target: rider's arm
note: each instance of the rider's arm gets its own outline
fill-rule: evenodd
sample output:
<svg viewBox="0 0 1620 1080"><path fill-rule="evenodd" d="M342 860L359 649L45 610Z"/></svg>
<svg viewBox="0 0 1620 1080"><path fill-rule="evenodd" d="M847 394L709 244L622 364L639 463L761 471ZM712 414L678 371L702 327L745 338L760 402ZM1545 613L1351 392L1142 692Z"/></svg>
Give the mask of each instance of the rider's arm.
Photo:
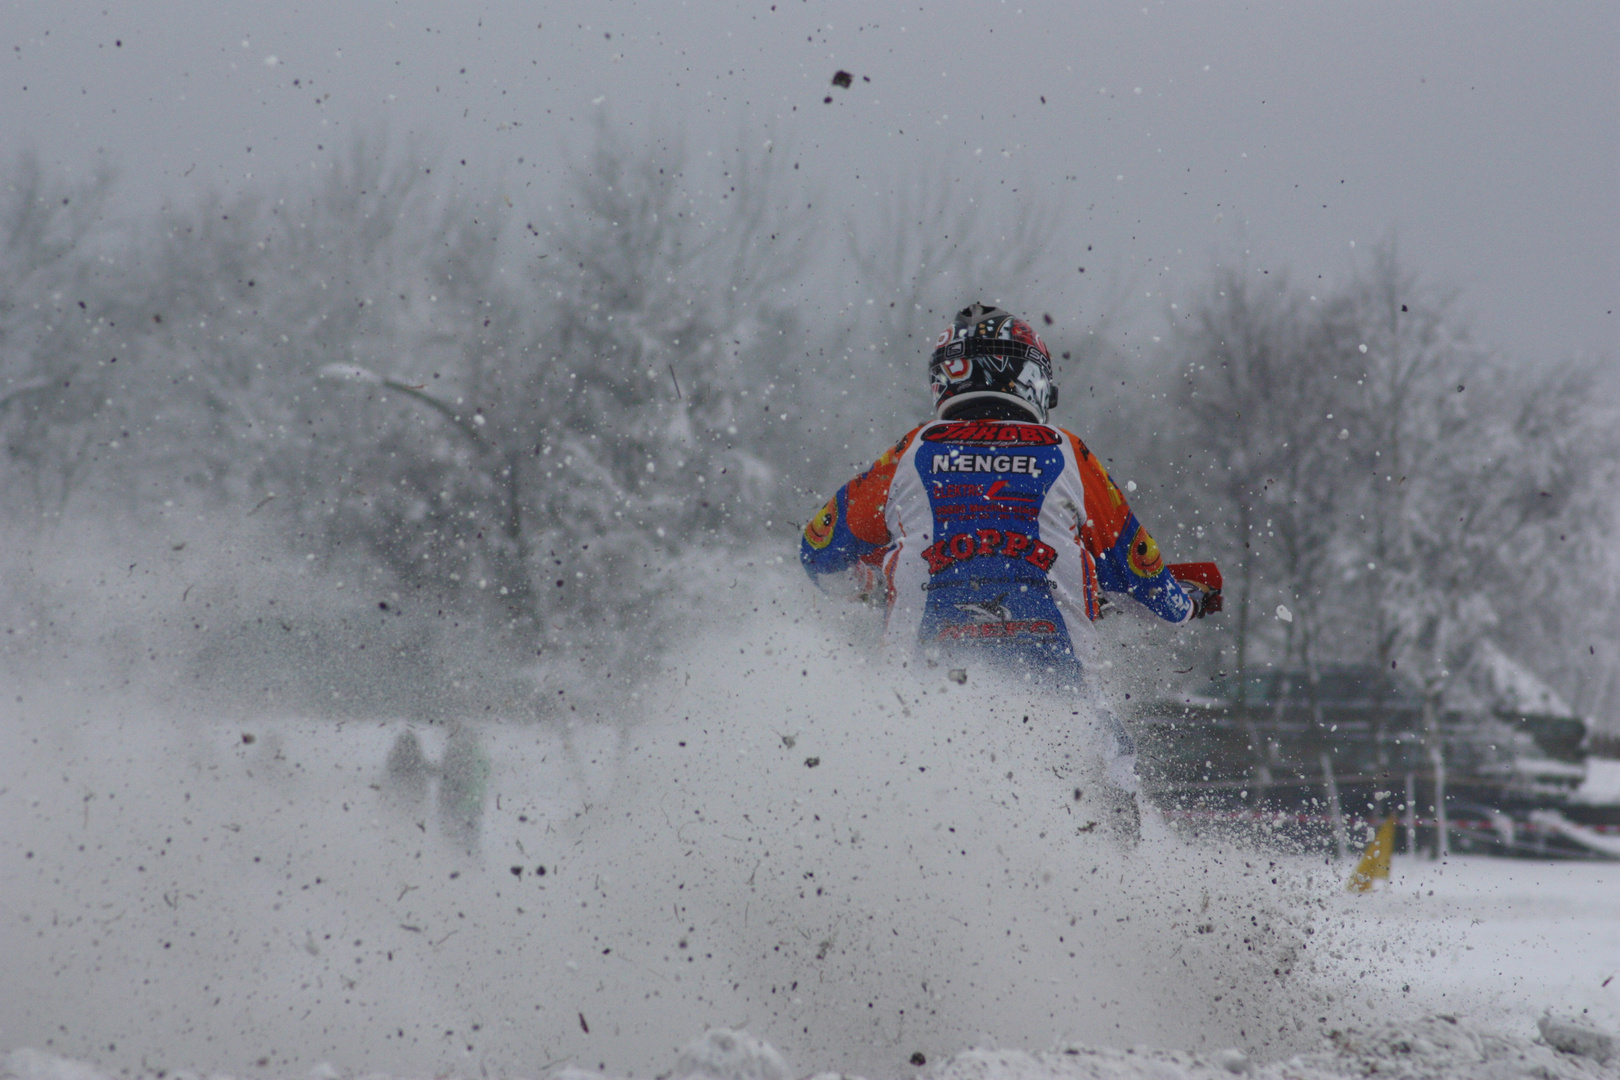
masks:
<svg viewBox="0 0 1620 1080"><path fill-rule="evenodd" d="M1099 585L1105 593L1129 596L1159 618L1180 625L1193 617L1194 603L1166 566L1156 542L1138 520L1100 462L1079 439L1071 434L1084 492L1086 519L1080 527L1080 541L1095 559Z"/></svg>
<svg viewBox="0 0 1620 1080"><path fill-rule="evenodd" d="M801 542L800 559L813 580L851 569L863 560L886 548L892 540L885 516L891 484L899 461L914 435L914 430L888 450L867 470L844 485L807 524Z"/></svg>

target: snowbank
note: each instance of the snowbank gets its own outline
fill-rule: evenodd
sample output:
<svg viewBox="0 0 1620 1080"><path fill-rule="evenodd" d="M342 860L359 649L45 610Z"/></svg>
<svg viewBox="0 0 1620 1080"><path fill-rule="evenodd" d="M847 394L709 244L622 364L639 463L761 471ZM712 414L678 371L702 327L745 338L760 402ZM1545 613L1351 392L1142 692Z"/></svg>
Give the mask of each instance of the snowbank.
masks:
<svg viewBox="0 0 1620 1080"><path fill-rule="evenodd" d="M1236 1049L1209 1055L1139 1048L1128 1051L1076 1047L1040 1054L1011 1051L970 1050L959 1054L927 1074L934 1080L1230 1080L1236 1074L1263 1080L1358 1080L1368 1077L1421 1077L1436 1080L1503 1080L1520 1077L1554 1080L1616 1076L1604 1063L1590 1056L1565 1053L1523 1039L1479 1029L1458 1018L1430 1016L1410 1023L1391 1023L1367 1030L1353 1029L1333 1033L1320 1048L1273 1064L1257 1065Z"/></svg>
<svg viewBox="0 0 1620 1080"><path fill-rule="evenodd" d="M1428 1016L1412 1022L1333 1032L1319 1048L1270 1064L1256 1064L1235 1047L1210 1054L1143 1048L1122 1050L1073 1045L1043 1053L1008 1050L969 1049L915 1072L917 1080L1226 1080L1242 1075L1257 1080L1364 1080L1367 1076L1427 1078L1431 1080L1600 1080L1620 1076L1611 1035L1567 1022L1555 1027L1543 1021L1551 1042L1569 1046L1569 1050L1480 1028L1453 1016ZM686 1046L670 1070L659 1074L668 1080L787 1080L793 1073L773 1047L747 1033L713 1029ZM113 1080L113 1076L79 1062L24 1048L5 1058L0 1080ZM552 1080L606 1080L603 1074L567 1067L552 1074ZM323 1063L309 1072L308 1080L344 1080L345 1074ZM861 1080L834 1072L815 1073L810 1080ZM169 1080L192 1080L197 1074L173 1073ZM207 1080L230 1080L220 1073Z"/></svg>

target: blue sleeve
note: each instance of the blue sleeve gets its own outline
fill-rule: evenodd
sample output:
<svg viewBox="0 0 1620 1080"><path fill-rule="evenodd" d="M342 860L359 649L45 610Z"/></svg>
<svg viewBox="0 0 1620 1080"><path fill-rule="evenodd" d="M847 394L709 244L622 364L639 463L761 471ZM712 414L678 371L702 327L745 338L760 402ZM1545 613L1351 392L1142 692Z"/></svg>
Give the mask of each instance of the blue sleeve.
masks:
<svg viewBox="0 0 1620 1080"><path fill-rule="evenodd" d="M884 545L860 539L850 528L848 508L850 485L846 483L808 523L801 540L800 557L802 565L813 579L850 569L864 557L882 549Z"/></svg>
<svg viewBox="0 0 1620 1080"><path fill-rule="evenodd" d="M1185 590L1165 565L1156 542L1131 512L1113 546L1096 557L1098 580L1104 592L1127 594L1160 618L1176 625L1191 619L1193 604Z"/></svg>
<svg viewBox="0 0 1620 1080"><path fill-rule="evenodd" d="M891 541L885 514L890 489L898 464L918 429L913 429L886 451L864 472L846 483L806 525L801 543L800 556L802 564L813 579L852 568L864 558L888 547Z"/></svg>

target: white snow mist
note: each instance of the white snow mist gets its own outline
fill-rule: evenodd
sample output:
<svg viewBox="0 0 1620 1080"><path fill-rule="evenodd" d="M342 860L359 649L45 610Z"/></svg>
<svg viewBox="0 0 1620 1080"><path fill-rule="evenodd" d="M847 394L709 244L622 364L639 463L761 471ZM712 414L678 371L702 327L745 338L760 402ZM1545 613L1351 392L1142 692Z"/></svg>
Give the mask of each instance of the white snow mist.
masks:
<svg viewBox="0 0 1620 1080"><path fill-rule="evenodd" d="M385 784L384 762L401 722L316 722L252 713L191 722L131 703L31 691L0 704L1 932L7 971L0 997L0 1042L130 1066L286 1073L326 1060L369 1072L533 1075L561 1062L639 1073L657 1069L705 1026L746 1027L796 1062L890 1076L973 1043L1042 1048L1058 1038L1210 1048L1238 1044L1267 1055L1304 1043L1353 1007L1317 969L1329 926L1318 910L1337 880L1308 878L1309 863L1181 844L1149 820L1142 846L1127 854L1098 825L1091 782L1057 769L1056 746L1084 747L1091 720L1078 706L986 690L975 671L959 686L941 669L903 670L874 661L787 582L772 602L739 604L731 627L699 633L632 702L633 713L554 726L484 723L476 730L492 766L476 856L443 835L424 792ZM421 730L430 760L446 739L436 726Z"/></svg>

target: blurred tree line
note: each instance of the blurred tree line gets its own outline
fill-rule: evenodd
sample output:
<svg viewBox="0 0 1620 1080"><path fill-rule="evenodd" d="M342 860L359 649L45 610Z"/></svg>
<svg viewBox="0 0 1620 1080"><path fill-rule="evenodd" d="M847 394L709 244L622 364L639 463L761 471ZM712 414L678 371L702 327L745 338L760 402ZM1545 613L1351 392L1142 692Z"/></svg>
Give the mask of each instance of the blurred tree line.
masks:
<svg viewBox="0 0 1620 1080"><path fill-rule="evenodd" d="M792 559L800 519L926 410L924 354L946 313L970 299L1068 304L1041 276L1063 235L1061 208L1031 203L1001 216L955 184L903 186L843 232L784 150L745 139L726 163L697 172L672 140L632 141L605 125L551 206L516 205L499 185L450 184L422 153L358 139L322 177L167 209L132 225L108 213L111 177L60 182L26 156L11 166L0 205L0 489L10 525L49 535L79 516L150 523L174 505L258 523L279 537L289 561L360 579L366 605L475 628L481 648L547 675L632 680L720 592L765 560ZM1116 469L1155 479L1142 510L1176 558L1216 557L1228 571L1228 614L1203 640L1213 663L1371 661L1405 667L1438 691L1462 650L1485 634L1502 639L1589 711L1620 712L1615 379L1596 360L1515 365L1470 342L1455 306L1382 248L1346 286L1321 296L1241 267L1217 268L1195 302L1170 312L1175 332L1157 347L1124 349L1095 311L1085 331L1061 317L1049 331L1066 397L1056 420L1116 450Z"/></svg>
<svg viewBox="0 0 1620 1080"><path fill-rule="evenodd" d="M1224 664L1240 673L1260 661L1287 662L1314 684L1324 663L1366 663L1401 671L1423 690L1429 721L1483 639L1496 639L1600 720L1620 713L1619 550L1615 542L1620 490L1620 383L1612 366L1595 358L1529 363L1511 361L1472 341L1456 302L1400 262L1393 244L1385 243L1342 286L1322 296L1245 267L1221 267L1189 310L1173 312L1173 336L1163 371L1173 414L1150 451L1186 463L1169 485L1183 523L1220 550L1231 596Z"/></svg>

